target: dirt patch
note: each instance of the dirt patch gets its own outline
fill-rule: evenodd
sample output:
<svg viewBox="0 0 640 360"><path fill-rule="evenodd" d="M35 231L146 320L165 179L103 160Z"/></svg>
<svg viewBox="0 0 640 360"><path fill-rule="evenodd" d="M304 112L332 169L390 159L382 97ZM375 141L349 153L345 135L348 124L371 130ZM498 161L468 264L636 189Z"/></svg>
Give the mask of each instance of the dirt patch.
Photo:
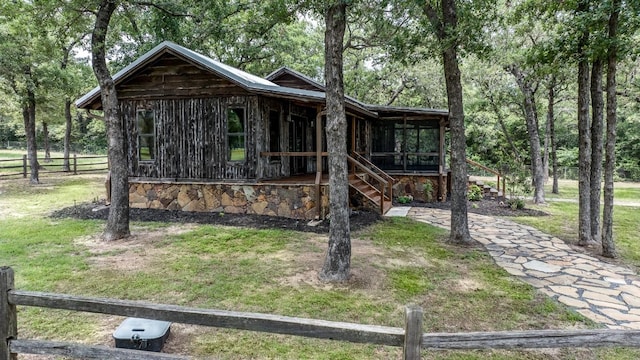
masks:
<svg viewBox="0 0 640 360"><path fill-rule="evenodd" d="M75 243L86 248L93 256L88 259L89 264L98 269L109 269L119 271L136 271L145 269L151 260L159 258L161 250L153 245L163 241L167 235L177 235L190 231L195 227L191 224L180 224L158 229L133 228L131 235L126 239L114 241L104 241L98 234L76 239Z"/></svg>

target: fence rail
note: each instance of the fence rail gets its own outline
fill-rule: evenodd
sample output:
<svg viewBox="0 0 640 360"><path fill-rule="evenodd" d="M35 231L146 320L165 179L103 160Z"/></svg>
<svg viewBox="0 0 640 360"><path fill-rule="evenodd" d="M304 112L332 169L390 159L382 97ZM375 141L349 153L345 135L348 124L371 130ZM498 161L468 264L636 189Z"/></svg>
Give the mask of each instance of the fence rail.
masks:
<svg viewBox="0 0 640 360"><path fill-rule="evenodd" d="M19 339L17 331L18 320L16 306L29 306L106 314L137 317L213 327L226 328L292 335L305 337L403 347L403 359L418 360L423 349L469 350L474 349L497 349L599 347L621 346L628 347L640 347L640 330L611 330L605 329L509 331L458 333L423 333L423 309L414 305L405 307L405 328L399 328L283 316L277 315L197 308L132 301L14 290L14 271L9 267L0 267L0 360L16 360L18 354L40 354L59 355L84 359L189 359L183 356L153 353L74 343Z"/></svg>
<svg viewBox="0 0 640 360"><path fill-rule="evenodd" d="M39 174L63 173L76 175L80 173L97 172L103 172L108 170L108 161L106 155L86 156L80 156L74 155L71 157L51 157L48 162L43 162L44 160L40 158L40 162ZM0 179L4 178L17 177L21 176L25 178L28 176L29 168L29 160L27 155L23 155L22 158L6 159L0 159ZM68 163L68 168L66 168L65 163ZM18 172L16 169L20 169Z"/></svg>

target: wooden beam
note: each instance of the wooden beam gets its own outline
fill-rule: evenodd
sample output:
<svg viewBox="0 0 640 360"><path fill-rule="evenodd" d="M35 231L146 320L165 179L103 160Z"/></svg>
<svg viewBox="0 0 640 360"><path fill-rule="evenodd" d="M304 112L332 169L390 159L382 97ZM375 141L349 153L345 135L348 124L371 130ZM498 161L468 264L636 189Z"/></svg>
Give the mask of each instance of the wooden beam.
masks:
<svg viewBox="0 0 640 360"><path fill-rule="evenodd" d="M101 359L124 360L158 360L181 359L189 359L189 357L184 356L136 350L113 348L105 346L92 346L84 344L51 341L31 340L11 340L10 345L11 351L21 354L56 355L81 359Z"/></svg>
<svg viewBox="0 0 640 360"><path fill-rule="evenodd" d="M14 273L12 268L8 267L0 267L0 360L16 360L17 358L16 354L11 354L9 346L9 341L17 337L17 314L16 305L10 301L9 296L14 287Z"/></svg>
<svg viewBox="0 0 640 360"><path fill-rule="evenodd" d="M404 338L404 330L400 328L300 318L276 315L196 308L133 301L86 297L61 294L21 291L9 291L9 303L16 305L32 306L59 309L161 320L188 324L283 334L325 339L331 339L359 343L368 343L392 346L402 346Z"/></svg>

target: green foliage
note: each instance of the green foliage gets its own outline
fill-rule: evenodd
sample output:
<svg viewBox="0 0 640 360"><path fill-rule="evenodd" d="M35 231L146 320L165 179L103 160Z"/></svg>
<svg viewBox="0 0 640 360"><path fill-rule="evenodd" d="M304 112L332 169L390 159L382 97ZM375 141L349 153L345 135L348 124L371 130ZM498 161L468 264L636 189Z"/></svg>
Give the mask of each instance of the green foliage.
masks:
<svg viewBox="0 0 640 360"><path fill-rule="evenodd" d="M407 204L412 202L413 201L413 197L410 195L404 195L397 197L397 199L398 203L403 204Z"/></svg>
<svg viewBox="0 0 640 360"><path fill-rule="evenodd" d="M483 190L478 185L472 184L474 185L469 186L468 193L468 200L473 201L478 201L482 200L483 196Z"/></svg>
<svg viewBox="0 0 640 360"><path fill-rule="evenodd" d="M433 184L430 180L426 180L424 184L423 185L423 195L426 202L432 202L433 200L433 193L434 189L433 188Z"/></svg>

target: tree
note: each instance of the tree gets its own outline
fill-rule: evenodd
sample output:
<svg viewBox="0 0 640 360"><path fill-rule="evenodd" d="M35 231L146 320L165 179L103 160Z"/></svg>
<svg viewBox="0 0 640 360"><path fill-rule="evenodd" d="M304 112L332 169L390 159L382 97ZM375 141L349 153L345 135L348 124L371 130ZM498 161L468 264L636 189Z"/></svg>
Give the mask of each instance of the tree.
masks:
<svg viewBox="0 0 640 360"><path fill-rule="evenodd" d="M440 15L434 6L428 2L423 7L424 14L429 20L441 45L441 54L445 76L449 113L449 121L451 132L451 167L452 171L451 218L451 227L450 242L458 244L470 244L472 240L469 233L467 210L467 188L468 184L466 160L466 143L464 119L463 97L457 50L459 45L457 34L458 18L455 0L442 0L440 4Z"/></svg>
<svg viewBox="0 0 640 360"><path fill-rule="evenodd" d="M578 245L585 246L592 244L590 219L591 213L590 206L591 202L591 141L589 111L589 88L590 90L588 47L589 32L588 27L584 27L579 37L577 45L576 55L578 59L578 121L579 143L579 216ZM588 4L588 0L579 0L576 11L576 16L586 16L589 9Z"/></svg>
<svg viewBox="0 0 640 360"><path fill-rule="evenodd" d="M530 151L531 158L534 189L534 195L533 199L534 203L539 204L545 203L544 196L544 169L542 165L540 146L540 140L538 126L538 119L535 101L535 94L534 87L531 82L517 65L513 64L507 68L513 75L523 95L525 119L527 126L527 131L529 135Z"/></svg>
<svg viewBox="0 0 640 360"><path fill-rule="evenodd" d="M602 255L606 257L613 258L617 256L613 234L613 220L614 180L616 157L616 153L615 149L616 139L617 107L617 85L616 81L618 49L618 28L621 0L611 0L611 11L608 23L608 35L609 45L607 51L607 73L606 94L607 98L606 133L607 131L605 169L603 217L602 242Z"/></svg>
<svg viewBox="0 0 640 360"><path fill-rule="evenodd" d="M326 124L326 132L329 166L330 225L328 249L323 267L319 274L320 279L327 281L344 281L349 277L350 267L351 248L349 222L348 185L348 177L346 140L347 126L345 108L343 77L343 41L346 24L346 1L338 0L328 5L325 15L326 28L325 33Z"/></svg>
<svg viewBox="0 0 640 360"><path fill-rule="evenodd" d="M110 165L111 187L111 203L106 226L103 237L107 241L120 239L129 236L129 197L128 174L128 159L126 151L123 125L121 121L116 89L105 60L107 32L112 15L117 6L117 0L101 0L96 15L96 19L91 39L92 51L92 66L101 90L101 101L108 134L108 157Z"/></svg>

